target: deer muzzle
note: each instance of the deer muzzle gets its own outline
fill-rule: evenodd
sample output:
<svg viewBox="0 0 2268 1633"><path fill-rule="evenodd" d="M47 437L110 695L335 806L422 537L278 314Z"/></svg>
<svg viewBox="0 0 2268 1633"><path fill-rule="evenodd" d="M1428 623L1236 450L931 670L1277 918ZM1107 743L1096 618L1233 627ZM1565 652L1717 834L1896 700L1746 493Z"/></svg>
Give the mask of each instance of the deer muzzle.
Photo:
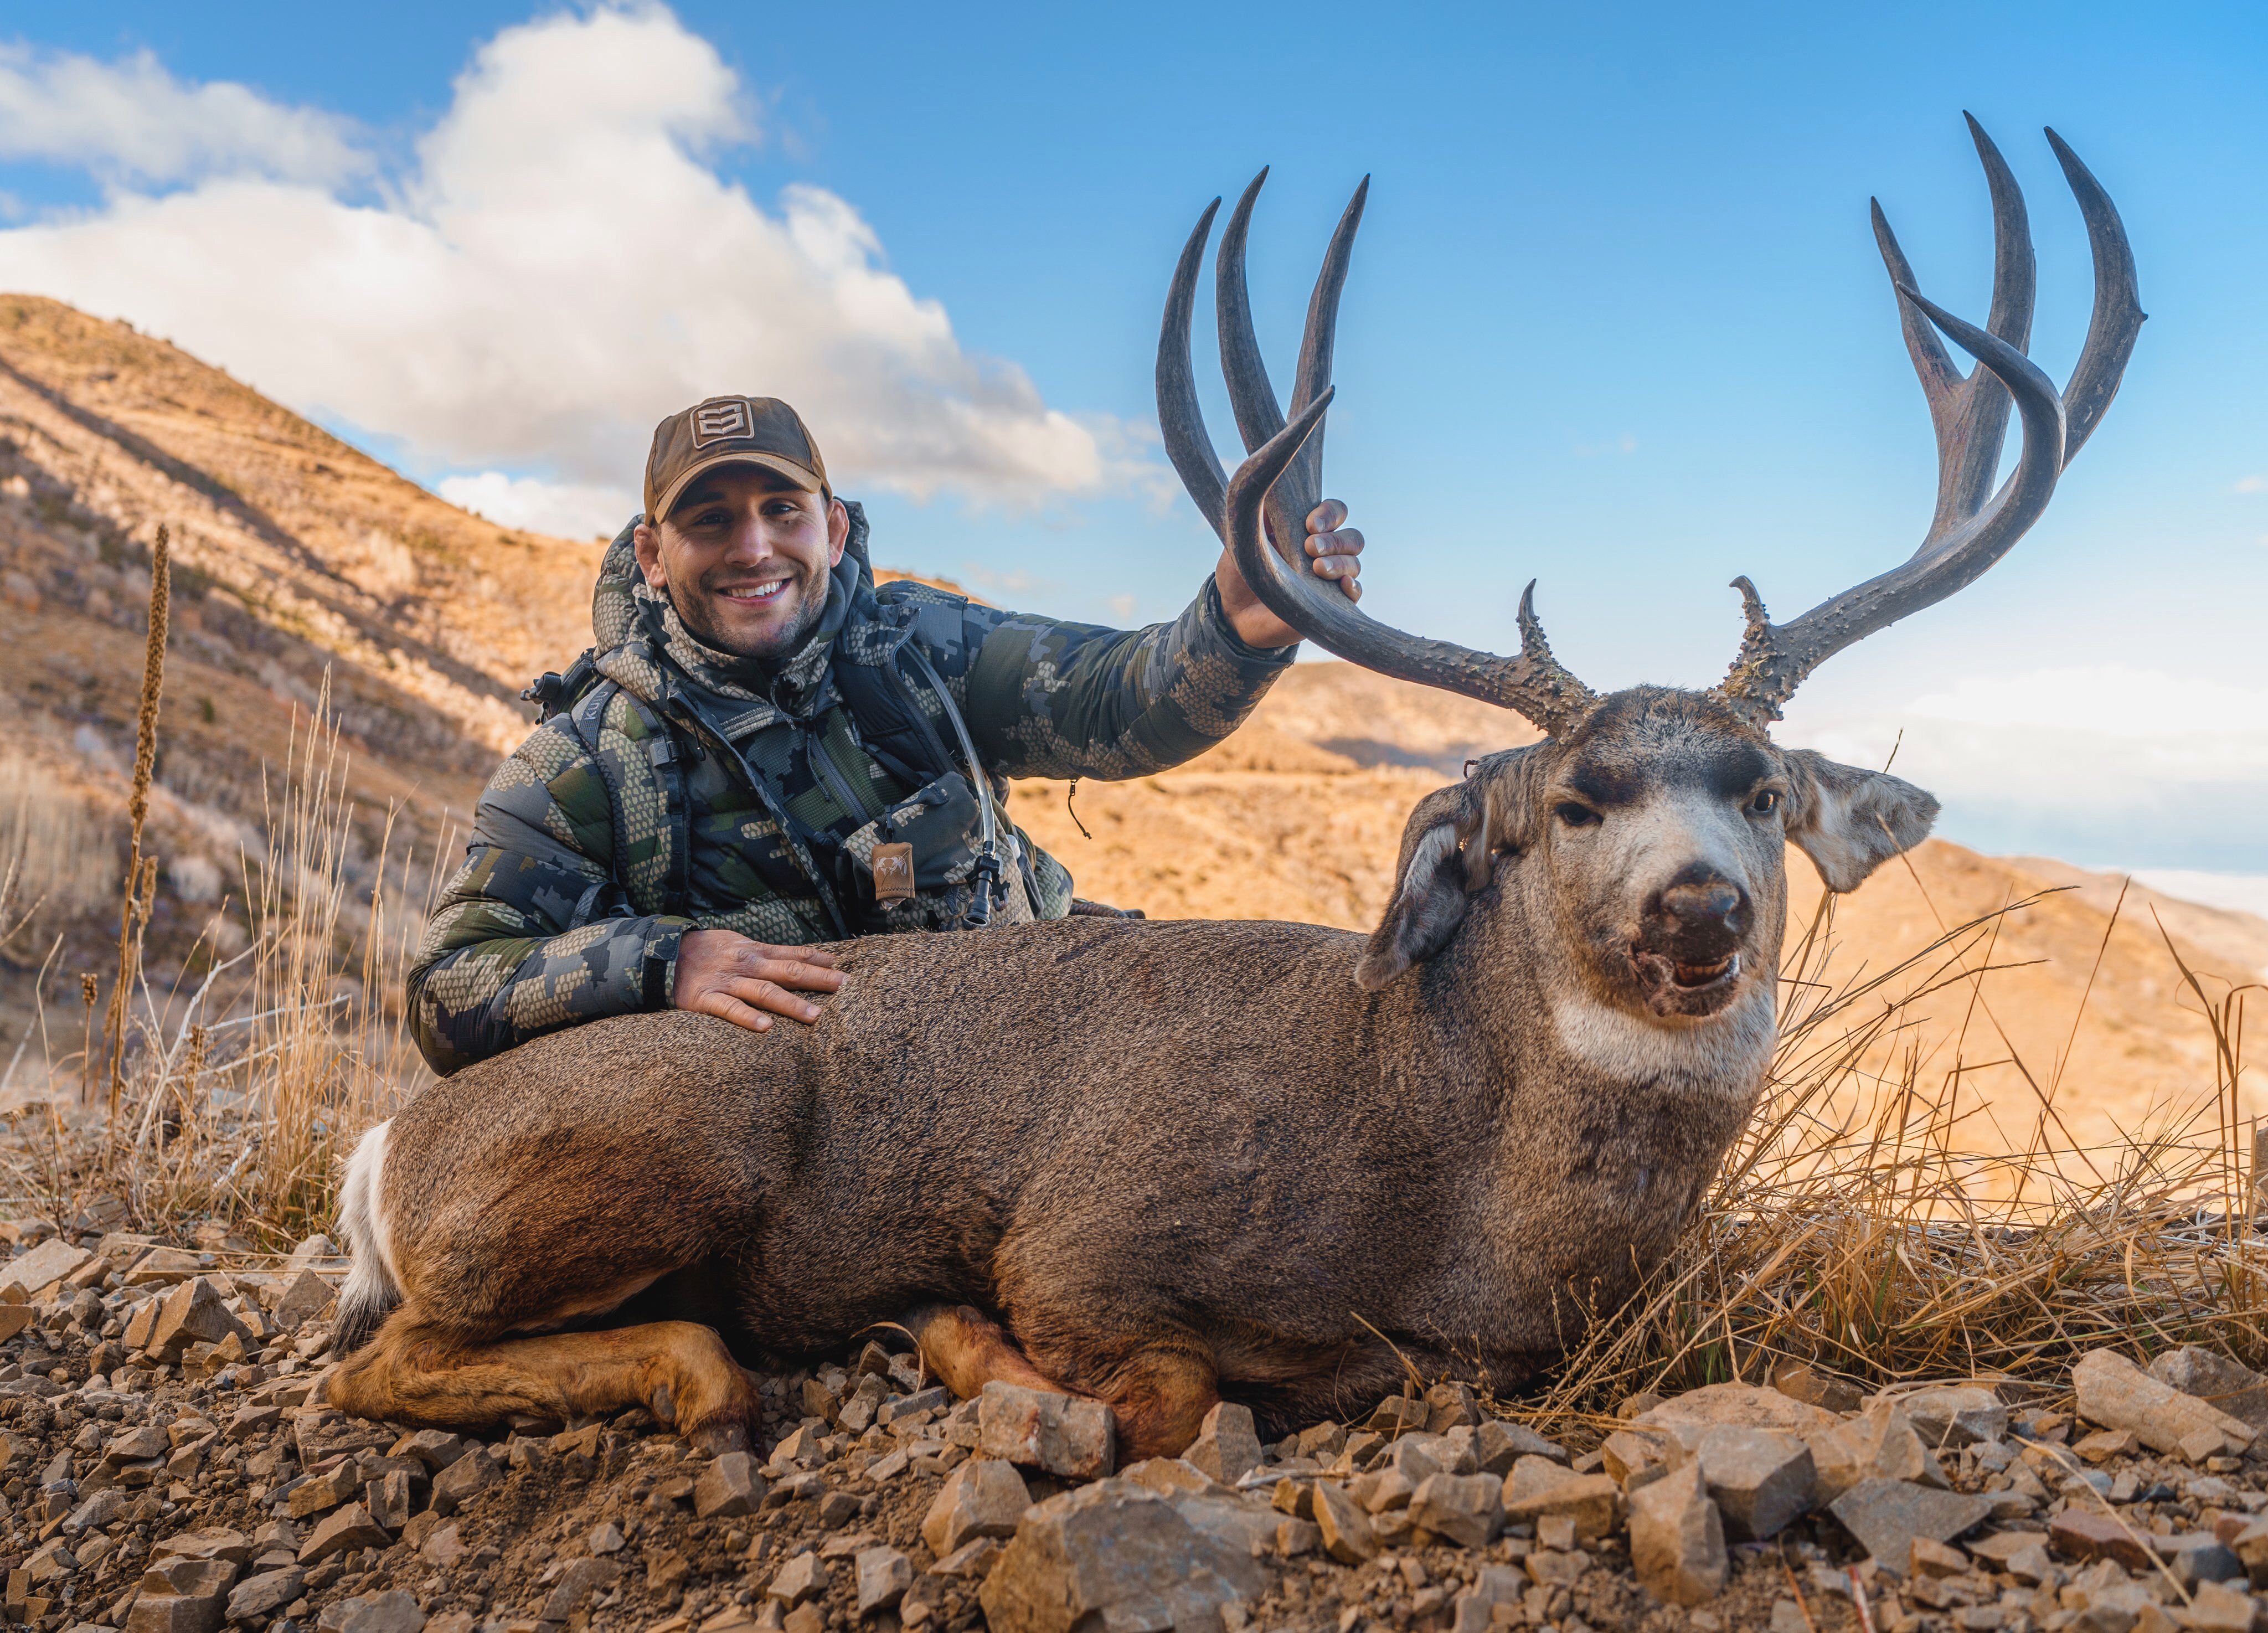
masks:
<svg viewBox="0 0 2268 1633"><path fill-rule="evenodd" d="M1749 894L1740 884L1705 865L1688 867L1650 897L1642 914L1639 935L1629 951L1640 995L1656 1013L1698 1016L1713 1013L1728 1003L1741 982L1742 947L1754 921Z"/></svg>

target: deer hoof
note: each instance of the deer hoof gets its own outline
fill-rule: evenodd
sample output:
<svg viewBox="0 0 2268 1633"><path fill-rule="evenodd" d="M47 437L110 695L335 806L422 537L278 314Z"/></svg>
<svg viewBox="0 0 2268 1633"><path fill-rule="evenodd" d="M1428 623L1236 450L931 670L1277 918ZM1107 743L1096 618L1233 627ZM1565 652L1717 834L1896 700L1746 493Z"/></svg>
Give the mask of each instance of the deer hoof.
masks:
<svg viewBox="0 0 2268 1633"><path fill-rule="evenodd" d="M697 1450L711 1456L719 1456L731 1452L746 1452L751 1450L751 1437L747 1424L728 1420L718 1420L689 1431L687 1435L688 1441Z"/></svg>

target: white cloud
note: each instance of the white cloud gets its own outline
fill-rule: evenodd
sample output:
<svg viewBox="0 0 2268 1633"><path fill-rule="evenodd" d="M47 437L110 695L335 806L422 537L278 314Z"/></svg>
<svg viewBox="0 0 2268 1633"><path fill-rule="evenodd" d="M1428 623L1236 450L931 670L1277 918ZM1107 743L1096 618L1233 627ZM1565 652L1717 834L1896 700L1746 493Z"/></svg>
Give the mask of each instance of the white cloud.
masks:
<svg viewBox="0 0 2268 1633"><path fill-rule="evenodd" d="M711 167L711 154L755 135L742 87L715 50L658 5L556 14L501 33L479 48L405 174L380 178L379 203L350 202L271 153L261 173L217 174L162 197L121 192L94 216L0 231L0 288L47 294L167 336L292 405L398 439L428 467L540 476L571 491L635 483L656 421L707 394L739 391L786 397L805 414L838 482L1024 505L1137 478L1117 434L1049 408L1020 368L963 350L943 309L887 270L876 233L849 202L818 188L792 187L768 210ZM19 69L33 91L90 126L107 104L52 57ZM189 121L179 98L157 103L140 164L154 165Z"/></svg>
<svg viewBox="0 0 2268 1633"><path fill-rule="evenodd" d="M1906 713L1936 719L2012 729L2073 729L2127 738L2162 739L2171 734L2198 733L2241 735L2268 731L2268 692L2209 681L2181 679L2163 672L2115 665L2040 669L2013 676L1965 676L1946 689L1925 695L1906 705Z"/></svg>
<svg viewBox="0 0 2268 1633"><path fill-rule="evenodd" d="M2234 485L2234 491L2240 493L2256 493L2268 490L2268 476L2254 474L2241 478Z"/></svg>
<svg viewBox="0 0 2268 1633"><path fill-rule="evenodd" d="M435 485L437 493L448 503L503 526L571 539L612 538L624 522L637 512L641 500L637 489L560 483L493 471L446 477Z"/></svg>
<svg viewBox="0 0 2268 1633"><path fill-rule="evenodd" d="M351 144L350 122L319 110L279 107L238 83L184 85L146 51L108 64L77 54L40 51L21 44L0 44L0 157L43 160L85 167L106 180L173 183L211 173L246 171L297 180L335 182L361 173L367 163Z"/></svg>

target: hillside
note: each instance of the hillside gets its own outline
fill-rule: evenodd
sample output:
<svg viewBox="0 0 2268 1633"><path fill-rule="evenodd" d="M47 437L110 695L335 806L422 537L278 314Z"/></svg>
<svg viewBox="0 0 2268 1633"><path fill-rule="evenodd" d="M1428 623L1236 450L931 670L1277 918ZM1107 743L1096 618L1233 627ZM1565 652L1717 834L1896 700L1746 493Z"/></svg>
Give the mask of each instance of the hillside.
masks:
<svg viewBox="0 0 2268 1633"><path fill-rule="evenodd" d="M270 776L328 676L357 803L349 896L364 894L390 809L398 813L393 853L413 847L421 880L449 813L467 812L490 766L527 728L519 688L585 645L596 547L500 528L453 508L315 426L166 343L42 299L0 297L0 680L14 727L0 754L0 851L28 846L40 919L0 948L0 1051L24 1038L31 972L54 948L48 1001L102 960L115 930L115 895L141 663L149 545L161 519L173 526L178 573L151 849L166 862L152 947L178 965L224 892L240 893L239 850L258 852ZM1405 813L1474 754L1530 739L1524 723L1484 705L1329 663L1298 666L1233 739L1184 769L1128 784L1080 784L1073 824L1061 783L1023 784L1014 814L1073 868L1084 894L1165 916L1280 916L1366 929L1383 908ZM2080 993L2102 952L2058 1092L2058 1109L2090 1140L2137 1123L2155 1101L2210 1087L2206 1036L2148 910L2154 908L2192 967L2226 981L2256 980L2268 966L2268 921L2131 892L2105 945L2119 882L2039 859L1996 860L1934 842L1839 905L1836 972L1886 969L1951 925L2052 887L2072 886L2007 921L1993 961L2041 961L1996 976L1958 1061L1942 1041L1928 1070L2020 1134L2038 1107L2012 1052L2045 1085L2065 1055ZM1791 859L1802 908L1817 886L1807 862ZM1957 1027L1955 998L1941 994L1930 1010Z"/></svg>

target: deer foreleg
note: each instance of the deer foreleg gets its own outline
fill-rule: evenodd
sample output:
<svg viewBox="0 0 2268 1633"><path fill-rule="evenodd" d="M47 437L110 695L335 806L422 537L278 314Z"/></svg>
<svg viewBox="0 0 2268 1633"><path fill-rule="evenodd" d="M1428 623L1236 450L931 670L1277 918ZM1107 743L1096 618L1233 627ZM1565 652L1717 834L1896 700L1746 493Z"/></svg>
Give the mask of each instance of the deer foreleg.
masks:
<svg viewBox="0 0 2268 1633"><path fill-rule="evenodd" d="M1208 1355L1195 1347L1165 1343L1141 1348L1099 1373L1106 1381L1091 1387L1066 1384L1035 1365L1014 1338L998 1323L970 1306L932 1306L908 1314L903 1325L914 1334L926 1364L958 1398L973 1398L991 1380L1101 1401L1114 1409L1122 1462L1179 1454L1197 1438L1205 1415L1218 1401L1216 1370ZM1068 1375L1084 1376L1087 1369L1065 1367Z"/></svg>
<svg viewBox="0 0 2268 1633"><path fill-rule="evenodd" d="M1154 1457L1178 1457L1198 1437L1204 1416L1219 1401L1217 1373L1209 1357L1195 1350L1164 1344L1142 1348L1111 1369L1107 1384L1094 1393L1111 1405L1116 1415L1122 1464Z"/></svg>
<svg viewBox="0 0 2268 1633"><path fill-rule="evenodd" d="M907 1314L902 1325L913 1335L927 1367L960 1399L974 1399L988 1383L996 1380L1053 1393L1079 1394L1040 1372L1001 1326L970 1306L928 1306Z"/></svg>
<svg viewBox="0 0 2268 1633"><path fill-rule="evenodd" d="M466 1342L423 1320L413 1304L392 1313L373 1342L347 1359L330 1380L329 1399L353 1416L440 1428L481 1429L527 1416L564 1422L642 1405L695 1445L711 1453L748 1449L757 1432L760 1408L747 1377L713 1329L689 1322L665 1321L615 1329Z"/></svg>

